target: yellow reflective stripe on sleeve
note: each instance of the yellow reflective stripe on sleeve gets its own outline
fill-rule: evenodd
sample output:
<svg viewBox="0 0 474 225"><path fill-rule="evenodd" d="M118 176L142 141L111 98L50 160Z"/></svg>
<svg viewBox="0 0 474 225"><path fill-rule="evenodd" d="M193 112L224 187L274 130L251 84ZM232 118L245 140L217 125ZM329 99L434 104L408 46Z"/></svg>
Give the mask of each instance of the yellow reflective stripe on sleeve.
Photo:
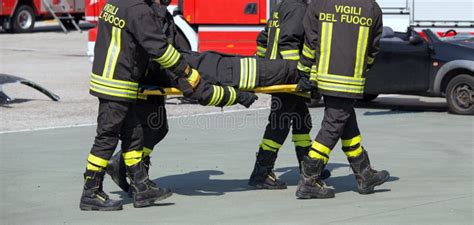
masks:
<svg viewBox="0 0 474 225"><path fill-rule="evenodd" d="M307 73L310 73L311 69L311 68L304 65L299 61L297 65L297 69L300 71Z"/></svg>
<svg viewBox="0 0 474 225"><path fill-rule="evenodd" d="M330 60L331 52L332 37L333 23L325 22L322 23L321 45L321 53L319 61L318 69L319 69L318 73L320 73L327 74L329 69Z"/></svg>
<svg viewBox="0 0 474 225"><path fill-rule="evenodd" d="M94 91L95 92L111 96L124 98L135 99L137 98L137 91L128 90L113 88L94 83L95 82L90 82L90 90Z"/></svg>
<svg viewBox="0 0 474 225"><path fill-rule="evenodd" d="M303 50L302 52L305 57L313 60L314 58L315 60L315 50L310 49L305 43L303 46Z"/></svg>
<svg viewBox="0 0 474 225"><path fill-rule="evenodd" d="M369 56L367 62L369 64L373 64L375 59L375 58Z"/></svg>
<svg viewBox="0 0 474 225"><path fill-rule="evenodd" d="M325 156L322 155L315 151L311 150L310 149L308 156L313 159L315 158L318 159L323 160L324 164L327 164L329 159Z"/></svg>
<svg viewBox="0 0 474 225"><path fill-rule="evenodd" d="M328 156L330 155L331 149L324 145L316 141L315 140L311 146L311 148L319 151L322 153L326 154Z"/></svg>
<svg viewBox="0 0 474 225"><path fill-rule="evenodd" d="M257 55L261 57L264 57L266 53L266 51L267 49L261 46L257 46Z"/></svg>
<svg viewBox="0 0 474 225"><path fill-rule="evenodd" d="M105 78L96 74L92 73L91 76L91 82L97 83L98 84L107 86L115 88L124 89L135 91L137 91L139 86L138 83L134 82L125 81L110 79Z"/></svg>
<svg viewBox="0 0 474 225"><path fill-rule="evenodd" d="M279 36L280 32L280 28L276 28L273 42L273 46L271 54L270 59L273 60L277 59L278 48Z"/></svg>
<svg viewBox="0 0 474 225"><path fill-rule="evenodd" d="M217 99L215 105L219 105L221 102L223 98L224 94L224 89L221 87L217 86L218 94Z"/></svg>
<svg viewBox="0 0 474 225"><path fill-rule="evenodd" d="M92 164L96 166L102 167L103 168L107 167L108 163L108 160L103 159L99 157L95 156L91 154L89 154L87 161Z"/></svg>
<svg viewBox="0 0 474 225"><path fill-rule="evenodd" d="M361 140L361 136L359 135L351 139L345 139L347 140L341 139L342 145L344 147L349 147L354 146L358 144L360 144Z"/></svg>
<svg viewBox="0 0 474 225"><path fill-rule="evenodd" d="M272 140L268 139L263 139L261 145L262 149L269 151L278 151L278 150L282 145Z"/></svg>
<svg viewBox="0 0 474 225"><path fill-rule="evenodd" d="M357 48L356 53L355 65L354 72L354 77L357 78L361 78L364 71L364 64L366 55L367 45L369 34L369 27L360 26L359 31Z"/></svg>
<svg viewBox="0 0 474 225"><path fill-rule="evenodd" d="M351 151L344 152L347 157L349 157L353 158L358 156L362 153L363 149L362 146L360 146L356 149Z"/></svg>
<svg viewBox="0 0 474 225"><path fill-rule="evenodd" d="M143 147L143 157L145 157L151 155L151 154L153 150L154 149L146 148L148 147Z"/></svg>
<svg viewBox="0 0 474 225"><path fill-rule="evenodd" d="M285 50L280 52L281 55L283 59L288 60L299 60L300 56L299 54L299 50L295 49L297 50Z"/></svg>
<svg viewBox="0 0 474 225"><path fill-rule="evenodd" d="M254 58L249 58L249 78L247 88L250 89L254 89L256 85L256 80L257 66L256 59Z"/></svg>
<svg viewBox="0 0 474 225"><path fill-rule="evenodd" d="M107 78L113 78L114 73L118 57L120 53L121 47L121 29L116 27L112 27L112 30L111 39L107 54L103 72L102 75L106 77Z"/></svg>
<svg viewBox="0 0 474 225"><path fill-rule="evenodd" d="M160 57L153 60L157 62L161 65L166 69L171 67L174 66L179 59L181 55L179 53L172 45L168 45L168 47L164 54Z"/></svg>
<svg viewBox="0 0 474 225"><path fill-rule="evenodd" d="M318 80L317 84L319 89L331 91L342 92L346 93L363 94L364 88L364 86L358 86L343 84L330 83L322 81L318 79Z"/></svg>
<svg viewBox="0 0 474 225"><path fill-rule="evenodd" d="M90 163L88 163L86 167L87 170L92 171L100 171L103 169L100 167L98 167Z"/></svg>
<svg viewBox="0 0 474 225"><path fill-rule="evenodd" d="M310 76L310 80L313 81L317 81L318 73L317 74L317 69L316 65L314 65L311 67Z"/></svg>
<svg viewBox="0 0 474 225"><path fill-rule="evenodd" d="M213 87L212 97L208 104L206 105L210 106L215 105L216 97L218 93L217 92L216 86L213 85L212 87Z"/></svg>
<svg viewBox="0 0 474 225"><path fill-rule="evenodd" d="M233 105L236 99L236 92L234 88L232 87L227 87L229 91L229 95L230 95L228 102L227 102L226 106L230 106Z"/></svg>
<svg viewBox="0 0 474 225"><path fill-rule="evenodd" d="M317 79L322 81L338 83L356 85L363 86L365 83L365 78L357 78L346 76L330 74L318 74L318 75Z"/></svg>
<svg viewBox="0 0 474 225"><path fill-rule="evenodd" d="M143 152L138 150L133 150L122 154L124 159L125 165L128 166L132 166L138 163L142 160Z"/></svg>
<svg viewBox="0 0 474 225"><path fill-rule="evenodd" d="M248 67L247 58L244 58L240 59L240 79L239 88L242 89L246 89L247 85L248 75Z"/></svg>

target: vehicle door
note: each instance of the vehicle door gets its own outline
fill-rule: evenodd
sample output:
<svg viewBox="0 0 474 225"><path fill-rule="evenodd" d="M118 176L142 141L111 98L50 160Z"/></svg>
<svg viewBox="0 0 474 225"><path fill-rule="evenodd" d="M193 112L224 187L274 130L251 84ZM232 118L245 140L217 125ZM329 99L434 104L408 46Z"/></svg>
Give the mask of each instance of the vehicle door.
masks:
<svg viewBox="0 0 474 225"><path fill-rule="evenodd" d="M382 38L380 44L380 52L377 56L373 68L367 74L366 87L365 92L369 94L392 93L406 93L424 91L428 90L429 84L430 52L428 43L419 34L414 31L409 30L405 39L396 36L389 38Z"/></svg>

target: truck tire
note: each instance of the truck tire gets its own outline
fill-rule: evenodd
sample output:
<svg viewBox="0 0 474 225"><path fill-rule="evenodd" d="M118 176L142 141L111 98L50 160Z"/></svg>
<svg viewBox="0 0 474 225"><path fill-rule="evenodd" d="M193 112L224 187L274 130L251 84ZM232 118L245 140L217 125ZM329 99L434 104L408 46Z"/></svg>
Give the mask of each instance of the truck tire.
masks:
<svg viewBox="0 0 474 225"><path fill-rule="evenodd" d="M374 100L378 97L378 94L364 94L362 99L360 100L363 102L370 102Z"/></svg>
<svg viewBox="0 0 474 225"><path fill-rule="evenodd" d="M455 77L451 80L449 82L446 89L446 96L449 109L452 113L463 115L474 115L474 77L466 74L462 74Z"/></svg>
<svg viewBox="0 0 474 225"><path fill-rule="evenodd" d="M32 31L35 23L35 15L33 9L28 5L20 5L15 11L15 12L10 22L11 22L11 31L14 33L28 33Z"/></svg>

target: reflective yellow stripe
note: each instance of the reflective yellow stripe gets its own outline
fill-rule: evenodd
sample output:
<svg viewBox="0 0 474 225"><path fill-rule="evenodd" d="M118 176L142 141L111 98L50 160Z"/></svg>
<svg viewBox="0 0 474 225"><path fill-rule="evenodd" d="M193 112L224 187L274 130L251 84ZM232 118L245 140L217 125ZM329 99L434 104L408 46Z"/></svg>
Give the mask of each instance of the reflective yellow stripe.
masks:
<svg viewBox="0 0 474 225"><path fill-rule="evenodd" d="M288 60L299 60L300 56L299 54L299 50L283 50L285 51L281 51L280 53L283 59Z"/></svg>
<svg viewBox="0 0 474 225"><path fill-rule="evenodd" d="M311 150L310 151L308 155L310 158L314 159L314 158L318 159L323 160L324 164L327 164L329 159L327 157L320 154L315 151Z"/></svg>
<svg viewBox="0 0 474 225"><path fill-rule="evenodd" d="M91 154L89 154L87 161L92 164L100 167L105 168L108 164L108 160L103 159L98 157Z"/></svg>
<svg viewBox="0 0 474 225"><path fill-rule="evenodd" d="M247 87L248 89L252 89L255 88L256 84L256 78L257 66L256 59L254 58L249 58L249 82Z"/></svg>
<svg viewBox="0 0 474 225"><path fill-rule="evenodd" d="M215 105L216 98L217 94L217 91L216 86L213 85L212 88L213 86L213 92L212 97L208 104L206 105L210 106Z"/></svg>
<svg viewBox="0 0 474 225"><path fill-rule="evenodd" d="M279 39L280 29L278 28L276 28L273 42L273 46L271 54L270 59L273 60L277 59L278 47L278 43Z"/></svg>
<svg viewBox="0 0 474 225"><path fill-rule="evenodd" d="M352 151L344 152L347 157L353 157L351 158L359 156L361 154L363 150L362 146L359 146L358 148Z"/></svg>
<svg viewBox="0 0 474 225"><path fill-rule="evenodd" d="M346 84L356 85L363 86L365 83L365 78L357 78L346 76L330 74L318 74L317 79L322 81L339 83Z"/></svg>
<svg viewBox="0 0 474 225"><path fill-rule="evenodd" d="M136 99L137 97L137 91L126 90L122 89L113 88L95 83L94 82L90 82L90 90L99 93L106 95L123 98Z"/></svg>
<svg viewBox="0 0 474 225"><path fill-rule="evenodd" d="M226 105L226 106L230 106L233 105L236 99L236 92L234 88L232 87L228 87L229 92L230 96L228 101Z"/></svg>
<svg viewBox="0 0 474 225"><path fill-rule="evenodd" d="M247 84L248 76L248 71L247 58L242 58L244 59L240 59L240 79L239 88L241 89L245 89Z"/></svg>
<svg viewBox="0 0 474 225"><path fill-rule="evenodd" d="M263 139L261 145L262 149L269 151L278 151L278 150L282 145L272 140L268 139Z"/></svg>
<svg viewBox="0 0 474 225"><path fill-rule="evenodd" d="M355 65L354 72L354 77L359 78L362 76L364 69L364 63L366 55L367 44L369 35L369 27L360 26L359 31L357 48L356 53Z"/></svg>
<svg viewBox="0 0 474 225"><path fill-rule="evenodd" d="M223 98L224 94L224 89L221 87L217 87L218 93L217 99L215 105L219 105L221 102Z"/></svg>
<svg viewBox="0 0 474 225"><path fill-rule="evenodd" d="M142 160L143 152L138 150L134 150L122 154L124 159L125 165L128 166L132 166L138 163Z"/></svg>
<svg viewBox="0 0 474 225"><path fill-rule="evenodd" d="M121 47L121 29L116 27L112 27L111 41L109 46L105 64L104 69L102 75L106 77L107 78L113 78L117 60L120 53Z"/></svg>
<svg viewBox="0 0 474 225"><path fill-rule="evenodd" d="M103 169L100 167L98 167L90 163L88 163L86 167L87 170L94 171L100 171Z"/></svg>
<svg viewBox="0 0 474 225"><path fill-rule="evenodd" d="M118 80L105 78L96 74L92 73L91 76L91 81L98 84L122 89L126 89L134 91L138 90L139 85L135 82L125 81Z"/></svg>
<svg viewBox="0 0 474 225"><path fill-rule="evenodd" d="M318 69L319 69L318 73L327 74L328 72L330 61L331 51L332 37L333 23L325 22L322 23L321 45L321 54L320 56Z"/></svg>
<svg viewBox="0 0 474 225"><path fill-rule="evenodd" d="M316 65L314 65L311 67L310 76L310 80L315 81L317 81L318 73L317 74L317 69Z"/></svg>
<svg viewBox="0 0 474 225"><path fill-rule="evenodd" d="M164 69L169 68L175 65L179 59L181 55L179 53L172 45L168 45L168 47L164 54L160 57L156 59L153 60L159 63L159 64L163 66Z"/></svg>
<svg viewBox="0 0 474 225"><path fill-rule="evenodd" d="M316 141L314 141L311 147L314 149L315 149L329 156L331 151L331 149L320 143Z"/></svg>
<svg viewBox="0 0 474 225"><path fill-rule="evenodd" d="M137 99L146 100L148 99L148 95L146 95L142 93L139 92L137 95Z"/></svg>
<svg viewBox="0 0 474 225"><path fill-rule="evenodd" d="M145 147L143 149L143 157L145 157L151 155L151 154L153 150L154 149L152 149Z"/></svg>
<svg viewBox="0 0 474 225"><path fill-rule="evenodd" d="M306 73L310 73L311 69L311 68L304 65L299 61L297 65L297 69L301 71Z"/></svg>
<svg viewBox="0 0 474 225"><path fill-rule="evenodd" d="M373 64L375 59L375 58L369 56L368 59L367 63L369 64Z"/></svg>
<svg viewBox="0 0 474 225"><path fill-rule="evenodd" d="M320 80L318 80L317 84L319 89L333 91L346 93L363 94L364 88L364 86L357 86L344 84L340 84L324 82Z"/></svg>
<svg viewBox="0 0 474 225"><path fill-rule="evenodd" d="M302 52L304 56L310 59L315 59L315 50L310 49L305 43L303 46L303 50Z"/></svg>
<svg viewBox="0 0 474 225"><path fill-rule="evenodd" d="M354 138L345 140L341 140L342 144L343 147L347 147L356 146L354 145L360 144L361 140L361 136L359 135L355 137Z"/></svg>
<svg viewBox="0 0 474 225"><path fill-rule="evenodd" d="M257 46L257 55L261 57L264 57L266 53L266 51L267 49L261 46Z"/></svg>

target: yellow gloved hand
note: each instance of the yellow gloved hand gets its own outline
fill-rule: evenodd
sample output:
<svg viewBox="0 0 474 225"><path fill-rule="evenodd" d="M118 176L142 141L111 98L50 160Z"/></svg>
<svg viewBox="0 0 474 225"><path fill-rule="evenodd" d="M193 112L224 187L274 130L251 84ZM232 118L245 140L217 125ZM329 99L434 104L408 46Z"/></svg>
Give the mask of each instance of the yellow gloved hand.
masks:
<svg viewBox="0 0 474 225"><path fill-rule="evenodd" d="M193 89L196 88L199 83L201 79L201 77L198 71L194 69L192 69L192 71L190 75L186 78L188 82L192 87Z"/></svg>

